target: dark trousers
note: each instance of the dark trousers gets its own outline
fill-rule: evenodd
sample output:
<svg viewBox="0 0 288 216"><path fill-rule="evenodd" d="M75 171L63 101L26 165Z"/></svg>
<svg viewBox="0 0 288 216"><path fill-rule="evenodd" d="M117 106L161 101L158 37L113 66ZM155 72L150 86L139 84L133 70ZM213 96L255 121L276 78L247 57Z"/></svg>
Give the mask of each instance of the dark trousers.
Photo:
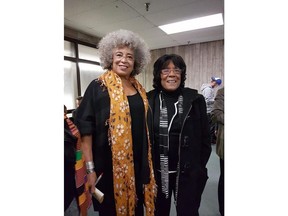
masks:
<svg viewBox="0 0 288 216"><path fill-rule="evenodd" d="M162 193L161 182L161 175L162 174L158 173L158 180L157 182L159 186L158 187L157 197L155 207L155 216L169 216L170 214L171 202L172 190L175 198L176 180L176 173L170 173L169 176L169 195L167 199L166 198L164 193Z"/></svg>
<svg viewBox="0 0 288 216"><path fill-rule="evenodd" d="M220 175L218 185L218 199L219 207L219 211L221 215L222 216L224 216L224 160L222 159L220 159Z"/></svg>
<svg viewBox="0 0 288 216"><path fill-rule="evenodd" d="M211 144L215 144L216 142L216 136L215 132L217 128L216 125L216 123L213 123L211 118L211 114L209 113L207 113L208 120L210 131L210 140Z"/></svg>
<svg viewBox="0 0 288 216"><path fill-rule="evenodd" d="M169 176L169 193L168 198L166 198L164 193L162 193L161 182L161 175L159 172L157 176L157 181L158 189L156 202L155 207L155 216L170 216L171 201L172 191L175 199L176 185L176 178L177 174L175 173L170 173ZM177 216L199 216L198 209L199 208L194 206L188 205L191 203L182 200L182 201L177 207L176 205Z"/></svg>

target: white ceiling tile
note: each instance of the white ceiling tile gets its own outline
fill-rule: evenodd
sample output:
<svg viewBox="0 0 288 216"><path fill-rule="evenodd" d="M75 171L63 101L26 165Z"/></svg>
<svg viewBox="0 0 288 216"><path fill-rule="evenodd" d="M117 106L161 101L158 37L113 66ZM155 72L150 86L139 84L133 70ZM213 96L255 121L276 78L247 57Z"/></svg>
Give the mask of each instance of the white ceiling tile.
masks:
<svg viewBox="0 0 288 216"><path fill-rule="evenodd" d="M136 32L140 32L144 30L142 29L149 29L154 27L154 25L150 24L152 23L148 21L143 17L139 17L139 16L137 17L122 21L113 23L108 25L106 25L106 29L115 29L115 27L119 29L120 28L130 30Z"/></svg>
<svg viewBox="0 0 288 216"><path fill-rule="evenodd" d="M84 12L97 8L100 8L115 1L116 0L64 0L64 11L65 17L68 17L83 13Z"/></svg>
<svg viewBox="0 0 288 216"><path fill-rule="evenodd" d="M199 17L218 13L223 13L223 7L220 6L219 1L223 1L221 0L204 0L200 1L196 1L186 5L180 6L174 8L170 8L166 10L162 10L159 12L147 15L146 18L156 25L157 26L185 20Z"/></svg>
<svg viewBox="0 0 288 216"><path fill-rule="evenodd" d="M193 31L193 33L189 32L177 34L172 34L169 36L178 42L178 43L182 45L186 44L190 44L204 42L224 39L224 30L223 26L218 26L216 27L212 27L204 29L196 30Z"/></svg>
<svg viewBox="0 0 288 216"><path fill-rule="evenodd" d="M144 4L149 0L65 0L64 8L65 12L65 17L64 22L65 26L72 28L97 37L102 37L108 33L120 29L127 29L138 33L147 43L150 49L154 49L187 44L188 39L192 43L194 43L224 39L224 26L217 28L214 27L210 29L192 31L168 35L156 26L160 25L192 18L219 13L224 13L224 0L164 0L150 1L150 6L147 12Z"/></svg>
<svg viewBox="0 0 288 216"><path fill-rule="evenodd" d="M179 0L159 0L155 1L141 0L136 1L134 0L124 0L124 1L136 10L143 15L151 14L156 13L170 9L176 8L183 5L191 4L192 2L199 1L199 0ZM146 9L145 3L146 3L149 2L150 4L149 9L147 12Z"/></svg>

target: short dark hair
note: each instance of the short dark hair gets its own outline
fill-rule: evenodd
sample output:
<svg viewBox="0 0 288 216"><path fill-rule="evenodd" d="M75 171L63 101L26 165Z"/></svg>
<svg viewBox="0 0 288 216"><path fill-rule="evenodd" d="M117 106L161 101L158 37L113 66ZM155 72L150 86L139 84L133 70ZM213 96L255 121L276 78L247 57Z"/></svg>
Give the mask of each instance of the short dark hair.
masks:
<svg viewBox="0 0 288 216"><path fill-rule="evenodd" d="M161 70L165 68L170 62L173 62L174 65L180 69L181 69L181 80L180 87L184 87L185 86L186 74L186 65L182 57L176 54L166 54L158 58L154 64L153 75L153 87L158 90L160 91L162 89L161 82Z"/></svg>

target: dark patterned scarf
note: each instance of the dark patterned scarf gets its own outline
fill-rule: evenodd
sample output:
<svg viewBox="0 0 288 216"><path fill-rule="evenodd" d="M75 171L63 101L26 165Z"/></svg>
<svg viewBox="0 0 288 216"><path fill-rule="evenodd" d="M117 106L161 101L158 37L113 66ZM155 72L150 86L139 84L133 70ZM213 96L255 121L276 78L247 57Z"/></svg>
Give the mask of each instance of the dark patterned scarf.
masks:
<svg viewBox="0 0 288 216"><path fill-rule="evenodd" d="M159 144L160 159L161 179L162 191L165 195L167 199L168 198L169 192L169 163L168 159L169 149L169 135L168 120L168 116L167 107L164 99L163 98L162 91L159 95L160 105L160 111L159 132L159 140L160 146ZM183 111L183 96L179 95L177 103L178 110L177 111L180 118Z"/></svg>

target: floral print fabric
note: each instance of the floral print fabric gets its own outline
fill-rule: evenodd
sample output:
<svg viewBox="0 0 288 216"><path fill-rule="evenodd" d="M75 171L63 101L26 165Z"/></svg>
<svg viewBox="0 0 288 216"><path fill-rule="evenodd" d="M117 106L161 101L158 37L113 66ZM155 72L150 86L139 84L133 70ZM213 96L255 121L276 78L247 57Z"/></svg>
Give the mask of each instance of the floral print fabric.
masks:
<svg viewBox="0 0 288 216"><path fill-rule="evenodd" d="M133 155L131 124L131 119L128 100L123 90L121 78L113 71L106 71L100 78L107 88L110 98L110 107L109 130L109 142L111 146L112 154L113 170L114 192L114 196L117 215L122 215L131 216L135 215L135 209L137 197L136 193ZM149 139L148 140L148 158L150 170L150 183L144 186L144 202L146 209L146 215L149 216L154 215L154 201L156 194L156 186L152 164L151 147ZM148 102L145 91L139 82L134 77L130 77L130 81L139 92L144 102L146 116L147 116ZM148 131L147 124L146 122L146 131ZM148 133L146 137L150 137Z"/></svg>

